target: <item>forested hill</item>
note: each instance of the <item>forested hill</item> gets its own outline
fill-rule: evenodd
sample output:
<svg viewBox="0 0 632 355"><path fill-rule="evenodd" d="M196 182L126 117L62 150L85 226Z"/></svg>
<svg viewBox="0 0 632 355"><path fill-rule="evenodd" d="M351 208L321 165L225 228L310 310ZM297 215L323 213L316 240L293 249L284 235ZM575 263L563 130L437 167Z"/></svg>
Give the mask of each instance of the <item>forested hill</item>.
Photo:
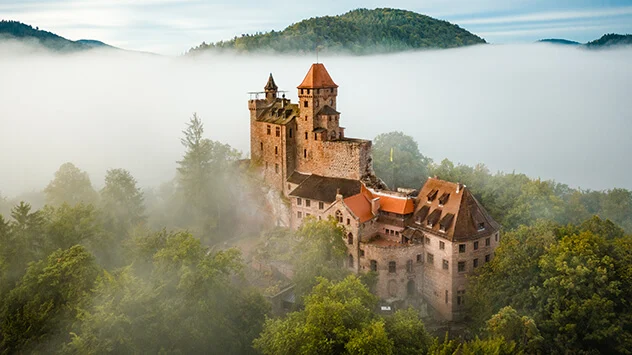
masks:
<svg viewBox="0 0 632 355"><path fill-rule="evenodd" d="M605 34L600 38L590 42L586 43L586 47L591 48L598 48L624 45L631 46L632 44L632 34L628 34L624 35L611 33L612 34Z"/></svg>
<svg viewBox="0 0 632 355"><path fill-rule="evenodd" d="M226 49L242 52L264 51L282 53L298 53L313 52L317 47L324 52L344 52L358 54L384 53L423 48L450 48L485 43L485 40L454 24L410 11L385 8L371 10L365 9L357 9L341 15L311 18L291 25L280 32L273 31L252 35L246 34L231 40L208 44L204 43L190 50L190 54L209 50Z"/></svg>
<svg viewBox="0 0 632 355"><path fill-rule="evenodd" d="M5 40L16 40L28 44L35 45L39 45L47 49L58 52L71 52L88 50L94 48L115 48L102 42L91 40L86 40L72 41L53 33L35 28L29 25L16 21L10 21L2 20L0 23L0 41Z"/></svg>

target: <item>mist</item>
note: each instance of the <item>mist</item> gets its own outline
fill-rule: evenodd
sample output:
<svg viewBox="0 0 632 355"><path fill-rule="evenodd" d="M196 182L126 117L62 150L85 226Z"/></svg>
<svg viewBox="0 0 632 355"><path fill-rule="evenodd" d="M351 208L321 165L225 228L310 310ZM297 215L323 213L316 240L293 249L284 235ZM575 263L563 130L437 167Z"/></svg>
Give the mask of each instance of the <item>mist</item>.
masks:
<svg viewBox="0 0 632 355"><path fill-rule="evenodd" d="M398 130L415 137L422 153L436 161L445 159L470 165L484 162L492 171L519 172L587 189L632 188L632 159L627 155L632 149L632 104L629 99L632 88L632 49L594 51L539 44L526 45L489 45L438 51L425 51L375 56L333 56L320 58L339 87L338 108L347 136L370 139L381 133ZM296 89L314 60L311 56L213 55L174 58L124 52L98 51L69 55L58 55L20 50L14 45L0 44L0 193L9 196L44 188L60 165L69 161L88 172L96 188L101 188L106 169L121 168L129 170L142 186L155 186L174 177L176 164L185 150L180 144L181 132L194 111L204 122L206 136L238 148L247 158L249 147L248 91L261 91L270 72L289 98L296 100Z"/></svg>

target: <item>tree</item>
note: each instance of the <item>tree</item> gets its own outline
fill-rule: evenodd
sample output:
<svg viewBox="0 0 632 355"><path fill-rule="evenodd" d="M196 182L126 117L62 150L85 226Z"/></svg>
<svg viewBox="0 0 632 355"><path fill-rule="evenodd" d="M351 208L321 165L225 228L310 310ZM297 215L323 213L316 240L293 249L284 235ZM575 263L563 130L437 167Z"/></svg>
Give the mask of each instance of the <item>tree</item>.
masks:
<svg viewBox="0 0 632 355"><path fill-rule="evenodd" d="M432 345L433 338L428 334L422 321L419 317L418 312L412 308L402 310L398 310L390 317L386 318L386 327L389 337L393 340L394 346L393 350L395 355L418 354L425 354Z"/></svg>
<svg viewBox="0 0 632 355"><path fill-rule="evenodd" d="M81 246L74 246L65 250L57 250L46 259L30 264L25 275L13 290L0 302L0 348L9 353L47 352L67 341L69 331L79 309L86 306L85 302L90 294L99 269L90 253Z"/></svg>
<svg viewBox="0 0 632 355"><path fill-rule="evenodd" d="M395 189L399 187L419 189L426 180L428 176L428 169L429 159L423 156L419 151L418 145L413 138L401 132L391 132L378 135L374 140L372 152L373 156L373 164L376 175L382 179L390 188Z"/></svg>
<svg viewBox="0 0 632 355"><path fill-rule="evenodd" d="M491 338L502 338L507 342L512 342L517 345L517 349L523 351L528 354L533 354L542 353L542 345L543 339L533 319L527 316L520 316L517 311L510 306L502 308L500 311L490 318L487 322L486 330Z"/></svg>
<svg viewBox="0 0 632 355"><path fill-rule="evenodd" d="M345 237L344 229L332 218L319 221L313 218L308 218L304 222L296 233L296 240L293 246L293 253L294 257L292 261L295 271L293 280L296 284L295 289L296 294L300 296L308 293L317 282L317 277L323 277L332 281L339 281L349 274L343 267L347 249L344 243Z"/></svg>
<svg viewBox="0 0 632 355"><path fill-rule="evenodd" d="M305 301L305 310L291 313L284 319L270 319L266 320L263 331L259 337L254 342L255 348L265 354L339 354L343 353L358 354L393 354L393 342L388 338L383 320L374 314L373 310L376 305L377 299L368 290L356 276L352 275L337 283L332 282L320 277L317 284Z"/></svg>
<svg viewBox="0 0 632 355"><path fill-rule="evenodd" d="M96 192L93 188L87 173L80 170L73 164L69 162L61 165L59 169L55 174L54 178L45 189L46 200L48 204L56 206L66 203L73 205L82 202L88 204L92 204L96 202L98 196Z"/></svg>
<svg viewBox="0 0 632 355"><path fill-rule="evenodd" d="M179 190L183 197L181 209L181 215L187 225L193 226L205 236L210 237L213 231L217 231L221 224L233 227L232 217L229 212L235 200L229 197L230 185L227 173L229 163L239 158L240 154L229 146L203 138L204 129L201 121L195 112L183 133L185 137L180 140L186 150L182 160L178 161L178 184Z"/></svg>
<svg viewBox="0 0 632 355"><path fill-rule="evenodd" d="M101 207L106 217L106 228L117 236L116 239L120 240L123 239L129 228L145 220L145 211L143 194L137 186L137 183L129 171L122 169L111 169L106 172L105 181L105 185L100 193L101 199Z"/></svg>

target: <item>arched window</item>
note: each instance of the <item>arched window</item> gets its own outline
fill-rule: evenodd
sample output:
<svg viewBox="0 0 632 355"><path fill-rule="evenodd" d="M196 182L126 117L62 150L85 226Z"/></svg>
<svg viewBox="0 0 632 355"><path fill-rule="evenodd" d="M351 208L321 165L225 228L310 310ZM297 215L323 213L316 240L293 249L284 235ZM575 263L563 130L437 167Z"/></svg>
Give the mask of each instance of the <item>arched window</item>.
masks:
<svg viewBox="0 0 632 355"><path fill-rule="evenodd" d="M343 221L342 213L339 209L338 211L336 211L335 215L337 222L342 223Z"/></svg>
<svg viewBox="0 0 632 355"><path fill-rule="evenodd" d="M348 244L353 244L353 234L351 233L349 233L347 237L347 240Z"/></svg>
<svg viewBox="0 0 632 355"><path fill-rule="evenodd" d="M354 265L354 260L353 255L349 254L348 261L349 267L353 267Z"/></svg>

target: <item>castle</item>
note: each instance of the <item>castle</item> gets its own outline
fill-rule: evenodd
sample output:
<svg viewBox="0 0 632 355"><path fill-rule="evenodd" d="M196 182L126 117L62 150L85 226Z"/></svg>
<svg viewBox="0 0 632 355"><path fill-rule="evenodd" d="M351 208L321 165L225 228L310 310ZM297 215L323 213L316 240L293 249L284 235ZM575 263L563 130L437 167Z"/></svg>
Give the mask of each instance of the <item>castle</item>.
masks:
<svg viewBox="0 0 632 355"><path fill-rule="evenodd" d="M290 202L290 227L296 229L308 215L322 220L332 216L345 230L348 253L346 266L357 273L373 271L378 273L376 292L381 299L388 303L412 299L422 299L441 317L448 320L460 319L466 298L467 276L485 263L490 261L499 242L499 226L490 216L464 185L430 177L417 193L389 191L372 171L371 141L346 137L344 128L340 126L340 114L337 110L338 86L321 63L312 65L298 89L298 103L293 103L284 96L278 97L278 88L271 74L262 94L265 98L249 99L251 139L251 163L261 169L265 183L283 194Z"/></svg>

